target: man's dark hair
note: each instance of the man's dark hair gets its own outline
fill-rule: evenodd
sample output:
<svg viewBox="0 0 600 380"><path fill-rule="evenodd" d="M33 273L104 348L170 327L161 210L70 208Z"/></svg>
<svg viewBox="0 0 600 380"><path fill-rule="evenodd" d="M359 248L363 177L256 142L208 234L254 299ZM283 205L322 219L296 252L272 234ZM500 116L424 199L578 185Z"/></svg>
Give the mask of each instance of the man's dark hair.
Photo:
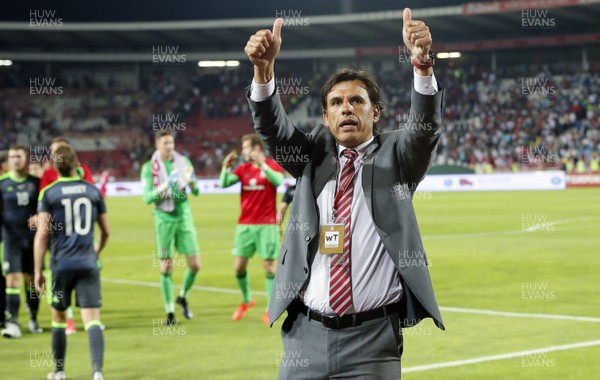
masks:
<svg viewBox="0 0 600 380"><path fill-rule="evenodd" d="M26 153L28 152L28 148L26 146L19 144L14 144L9 147L9 150L20 150Z"/></svg>
<svg viewBox="0 0 600 380"><path fill-rule="evenodd" d="M55 167L62 177L67 177L71 176L72 170L80 166L80 165L75 152L69 145L63 145L58 147L52 155L53 163Z"/></svg>
<svg viewBox="0 0 600 380"><path fill-rule="evenodd" d="M327 97L335 85L342 82L351 81L359 81L363 83L368 94L370 102L382 112L385 107L381 100L380 89L376 81L372 75L363 70L344 68L337 71L323 86L321 92L321 101L323 111L327 110ZM374 131L374 135L378 133L376 122L373 127Z"/></svg>
<svg viewBox="0 0 600 380"><path fill-rule="evenodd" d="M348 68L344 68L337 71L323 86L321 92L321 101L323 110L327 110L327 96L335 85L342 82L358 80L364 84L368 94L370 102L375 106L379 108L380 111L384 109L384 104L381 102L380 89L373 76L363 70L360 70Z"/></svg>
<svg viewBox="0 0 600 380"><path fill-rule="evenodd" d="M264 146L262 140L258 134L247 134L242 137L241 141L242 143L245 141L250 141L252 147L259 146L263 152L264 150Z"/></svg>
<svg viewBox="0 0 600 380"><path fill-rule="evenodd" d="M165 130L160 130L162 131L158 131L155 135L155 141L157 141L161 138L165 136L169 136L173 137L173 133L172 135L171 131Z"/></svg>

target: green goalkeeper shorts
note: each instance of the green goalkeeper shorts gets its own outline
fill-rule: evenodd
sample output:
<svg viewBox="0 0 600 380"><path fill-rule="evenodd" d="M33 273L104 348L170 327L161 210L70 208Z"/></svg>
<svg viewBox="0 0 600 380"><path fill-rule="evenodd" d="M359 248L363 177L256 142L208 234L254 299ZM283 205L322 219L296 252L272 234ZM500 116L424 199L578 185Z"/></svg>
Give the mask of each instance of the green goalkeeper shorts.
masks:
<svg viewBox="0 0 600 380"><path fill-rule="evenodd" d="M265 260L276 260L279 252L279 235L275 224L271 225L240 225L236 226L233 255L249 258L251 258L257 250L259 257Z"/></svg>
<svg viewBox="0 0 600 380"><path fill-rule="evenodd" d="M165 221L155 218L155 234L157 249L157 257L160 259L173 258L176 249L178 254L188 255L199 254L199 246L196 231L192 217L186 217L184 220L176 222Z"/></svg>

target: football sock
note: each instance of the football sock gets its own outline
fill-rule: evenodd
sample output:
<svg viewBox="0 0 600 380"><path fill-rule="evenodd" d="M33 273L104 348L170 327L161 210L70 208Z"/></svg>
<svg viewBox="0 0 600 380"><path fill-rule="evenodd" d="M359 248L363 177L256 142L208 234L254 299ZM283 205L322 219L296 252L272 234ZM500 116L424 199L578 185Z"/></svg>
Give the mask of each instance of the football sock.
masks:
<svg viewBox="0 0 600 380"><path fill-rule="evenodd" d="M0 272L0 322L4 322L5 318L6 302L7 301L6 296L6 283L4 275ZM0 246L0 250L1 252L1 248Z"/></svg>
<svg viewBox="0 0 600 380"><path fill-rule="evenodd" d="M274 273L266 273L265 284L267 299L267 308L269 304L274 281L274 277L275 277Z"/></svg>
<svg viewBox="0 0 600 380"><path fill-rule="evenodd" d="M196 279L198 272L193 272L188 268L185 272L182 287L180 293L181 298L186 298L189 291L192 287Z"/></svg>
<svg viewBox="0 0 600 380"><path fill-rule="evenodd" d="M173 286L171 273L161 273L161 287L163 299L164 304L166 313L174 313L173 290Z"/></svg>
<svg viewBox="0 0 600 380"><path fill-rule="evenodd" d="M246 272L242 272L244 273L238 273L237 272L236 277L238 284L238 285L242 292L243 300L244 304L249 304L251 300L250 295L250 279Z"/></svg>
<svg viewBox="0 0 600 380"><path fill-rule="evenodd" d="M66 347L67 343L65 330L66 328L66 323L61 323L52 321L52 350L55 364L56 368L56 372L64 370L64 364L66 351Z"/></svg>
<svg viewBox="0 0 600 380"><path fill-rule="evenodd" d="M101 324L100 321L95 320L90 322L84 327L88 334L89 342L90 354L92 366L92 372L102 371L103 364L104 348L104 344L103 333L100 327Z"/></svg>
<svg viewBox="0 0 600 380"><path fill-rule="evenodd" d="M40 301L37 293L34 286L31 285L26 287L28 296L26 301L29 307L31 320L37 321L37 315Z"/></svg>
<svg viewBox="0 0 600 380"><path fill-rule="evenodd" d="M7 288L6 290L7 310L10 316L9 322L18 323L18 315L20 304L20 292L18 288Z"/></svg>

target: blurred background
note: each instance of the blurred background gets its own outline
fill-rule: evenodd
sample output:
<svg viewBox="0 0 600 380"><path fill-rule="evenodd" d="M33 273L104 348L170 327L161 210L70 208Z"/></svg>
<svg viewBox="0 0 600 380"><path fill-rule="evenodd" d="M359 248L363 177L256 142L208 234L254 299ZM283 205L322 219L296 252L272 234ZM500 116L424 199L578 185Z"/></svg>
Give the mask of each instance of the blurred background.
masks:
<svg viewBox="0 0 600 380"><path fill-rule="evenodd" d="M49 166L51 139L65 136L106 194L113 234L103 259L102 282L107 348L107 376L117 379L274 379L285 357L278 331L282 320L270 330L260 320L266 304L262 261L251 260L252 291L258 304L245 320L234 322L229 317L241 298L230 262L236 220L239 214L239 186L221 190L217 179L224 156L240 147L241 136L254 131L244 92L254 74L243 50L251 33L272 27L275 18L283 17L283 46L275 68L278 91L293 124L306 132L322 121L319 90L336 68L361 67L376 76L386 108L377 127L383 131L428 127L408 118L413 67L401 37L403 7L412 7L413 19L424 20L432 31L436 79L446 88L442 134L433 166L427 175L413 199L428 257L428 264L447 331L442 333L429 320L404 331L403 378L416 380L513 379L594 379L600 371L599 315L600 223L600 0L513 0L488 2L460 0L202 1L64 1L14 1L0 10L0 155L17 142L30 148L30 172L39 175ZM151 208L142 203L139 169L154 151L154 133L166 130L175 133L176 149L192 160L203 196L191 202L202 253L203 268L191 299L197 319L182 322L179 331L156 329L157 316L162 315ZM0 379L42 378L51 367L50 314L45 306L39 315L46 334L24 334L22 341L0 341ZM86 333L69 336L69 374L75 378L89 377ZM179 258L173 281L180 283L187 260ZM287 178L280 192L295 180ZM596 189L565 189L592 186Z"/></svg>
<svg viewBox="0 0 600 380"><path fill-rule="evenodd" d="M436 79L447 88L444 112L444 129L435 164L444 168L440 171L489 173L560 169L575 173L598 172L600 67L600 1L588 0L474 2L461 0L381 1L340 0L325 2L243 1L195 2L150 0L146 1L63 2L19 2L0 13L0 152L16 142L32 147L32 172L49 161L42 156L53 137L65 136L77 150L81 162L89 165L97 180L102 172L113 180L139 179L139 169L153 152L153 133L164 128L175 132L177 149L192 159L199 178L216 178L224 155L239 147L240 136L253 130L244 92L252 77L252 68L242 51L249 36L260 28L270 28L275 17L284 17L282 52L276 64L276 79L291 120L305 131L321 121L320 86L338 68L348 66L365 68L378 78L386 108L379 128L384 131L402 128L408 117L411 71L410 59L401 42L402 8L413 7L413 18L425 20L432 30Z"/></svg>

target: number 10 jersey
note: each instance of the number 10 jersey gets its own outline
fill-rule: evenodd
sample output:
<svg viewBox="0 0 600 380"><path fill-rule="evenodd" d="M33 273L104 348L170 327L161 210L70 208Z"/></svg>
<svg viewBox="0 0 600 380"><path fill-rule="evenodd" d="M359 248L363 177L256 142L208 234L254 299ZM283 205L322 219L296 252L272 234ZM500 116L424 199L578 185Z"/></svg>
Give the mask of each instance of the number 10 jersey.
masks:
<svg viewBox="0 0 600 380"><path fill-rule="evenodd" d="M64 270L89 269L96 268L96 256L93 244L94 238L94 225L100 215L106 213L106 207L100 192L94 185L75 177L61 177L43 190L40 194L38 206L38 212L46 212L50 214L50 220L47 227L50 233L51 268L53 271Z"/></svg>

